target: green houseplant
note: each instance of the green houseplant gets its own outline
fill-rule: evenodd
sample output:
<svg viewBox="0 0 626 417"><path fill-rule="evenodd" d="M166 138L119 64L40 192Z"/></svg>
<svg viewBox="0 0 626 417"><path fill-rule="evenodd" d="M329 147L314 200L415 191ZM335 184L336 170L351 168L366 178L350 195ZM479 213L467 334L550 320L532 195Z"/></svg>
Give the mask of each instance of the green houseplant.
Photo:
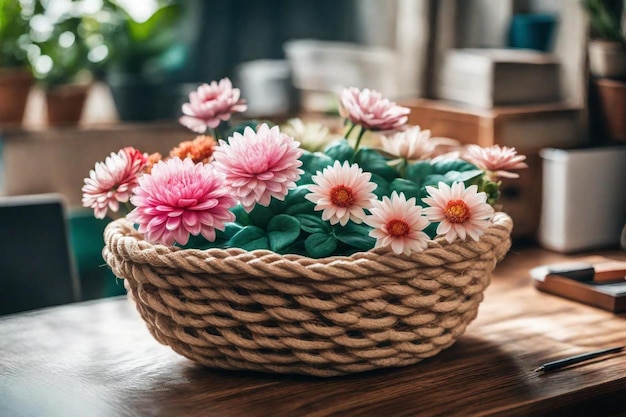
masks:
<svg viewBox="0 0 626 417"><path fill-rule="evenodd" d="M600 77L619 78L626 78L626 35L622 26L624 7L624 0L583 0L582 4L589 18L590 32L589 52L590 68L592 75Z"/></svg>
<svg viewBox="0 0 626 417"><path fill-rule="evenodd" d="M24 45L28 39L29 28L28 21L28 12L18 0L0 0L0 124L20 124L22 120L28 95L33 82L28 66Z"/></svg>
<svg viewBox="0 0 626 417"><path fill-rule="evenodd" d="M172 118L178 114L179 103L186 96L177 92L178 84L175 79L175 75L184 65L186 57L185 47L180 35L180 26L183 15L183 7L181 1L160 1L157 8L147 19L142 20L132 15L119 3L114 0L108 0L104 7L112 18L100 27L101 32L110 51L106 72L106 79L111 91L121 120L146 120Z"/></svg>
<svg viewBox="0 0 626 417"><path fill-rule="evenodd" d="M624 15L624 0L583 0L582 4L589 18L590 30L589 51L589 67L594 89L592 93L597 93L597 104L599 121L609 140L626 141L626 122L623 117L626 112L626 32L623 27Z"/></svg>
<svg viewBox="0 0 626 417"><path fill-rule="evenodd" d="M50 22L51 30L41 33L34 34L30 58L32 60L33 72L39 84L44 91L47 105L47 120L49 125L66 124L77 124L80 120L85 101L92 82L92 69L95 64L89 60L90 54L90 49L84 36L83 25L83 16L79 15L66 14ZM45 9L43 13L35 15L42 19L46 19Z"/></svg>

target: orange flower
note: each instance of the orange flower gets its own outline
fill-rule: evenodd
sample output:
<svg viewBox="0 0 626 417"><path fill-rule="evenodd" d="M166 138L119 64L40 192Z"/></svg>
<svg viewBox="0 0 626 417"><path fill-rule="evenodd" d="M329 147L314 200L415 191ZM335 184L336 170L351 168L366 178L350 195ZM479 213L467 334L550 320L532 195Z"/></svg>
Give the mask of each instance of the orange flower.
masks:
<svg viewBox="0 0 626 417"><path fill-rule="evenodd" d="M182 159L191 158L194 163L202 162L207 163L213 154L216 143L213 137L209 136L201 135L196 137L193 141L186 141L182 142L170 152L170 157L178 157Z"/></svg>
<svg viewBox="0 0 626 417"><path fill-rule="evenodd" d="M150 174L153 166L164 158L162 156L160 153L156 152L154 153L153 153L148 156L146 164L144 168L144 172L148 174Z"/></svg>

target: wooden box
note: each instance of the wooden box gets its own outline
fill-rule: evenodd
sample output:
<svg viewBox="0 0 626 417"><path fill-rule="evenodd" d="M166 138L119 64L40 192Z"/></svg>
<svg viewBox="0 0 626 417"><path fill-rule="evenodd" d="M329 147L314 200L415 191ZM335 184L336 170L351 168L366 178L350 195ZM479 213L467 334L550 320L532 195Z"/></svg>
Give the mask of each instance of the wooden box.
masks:
<svg viewBox="0 0 626 417"><path fill-rule="evenodd" d="M536 237L541 213L541 196L542 180L540 150L545 147L568 148L578 147L586 143L586 134L584 122L584 110L564 103L554 103L520 106L497 107L490 109L478 108L439 100L419 99L403 100L398 103L410 108L409 124L431 130L433 136L454 138L463 144L477 144L481 146L489 146L497 144L516 148L519 153L527 155L528 169L520 172L520 179L503 180L501 201L504 209L514 220L513 237Z"/></svg>

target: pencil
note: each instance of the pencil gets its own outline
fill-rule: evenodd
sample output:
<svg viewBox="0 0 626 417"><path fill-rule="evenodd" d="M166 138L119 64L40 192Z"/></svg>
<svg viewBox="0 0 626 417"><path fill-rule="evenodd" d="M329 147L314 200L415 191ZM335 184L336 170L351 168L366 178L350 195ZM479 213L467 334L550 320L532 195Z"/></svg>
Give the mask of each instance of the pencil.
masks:
<svg viewBox="0 0 626 417"><path fill-rule="evenodd" d="M626 346L617 346L619 347L614 347L590 352L569 357L545 363L536 368L534 372L546 372L556 370L571 365L586 361L591 360L595 358L613 353L621 352Z"/></svg>

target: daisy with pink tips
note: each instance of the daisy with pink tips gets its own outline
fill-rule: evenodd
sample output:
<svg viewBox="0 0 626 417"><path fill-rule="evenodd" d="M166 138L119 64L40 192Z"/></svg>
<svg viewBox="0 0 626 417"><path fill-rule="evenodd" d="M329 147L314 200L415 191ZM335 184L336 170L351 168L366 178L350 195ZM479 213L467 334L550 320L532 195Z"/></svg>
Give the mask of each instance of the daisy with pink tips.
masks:
<svg viewBox="0 0 626 417"><path fill-rule="evenodd" d="M212 81L211 84L203 84L199 86L197 90L190 93L189 98L189 103L183 104L182 109L184 115L179 118L179 122L184 126L197 133L202 134L206 132L208 128L214 129L218 127L222 121L228 121L233 113L242 112L248 110L244 100L240 99L240 89L234 88L229 78L223 78L218 82Z"/></svg>
<svg viewBox="0 0 626 417"><path fill-rule="evenodd" d="M494 213L493 209L487 202L487 195L483 192L478 192L476 184L466 188L462 182L456 182L451 186L439 181L438 187L426 186L429 196L421 200L430 206L423 210L430 222L439 222L436 232L438 236L445 236L446 240L451 243L456 239L466 240L467 235L477 242L490 223Z"/></svg>
<svg viewBox="0 0 626 417"><path fill-rule="evenodd" d="M147 155L131 147L127 147L116 153L112 153L102 162L96 163L94 169L90 170L89 177L84 179L84 184L82 188L83 195L82 200L83 206L93 208L95 217L102 220L107 214L108 210L115 212L119 211L119 203L125 203L129 201L132 190L138 183L138 176L145 166L147 161Z"/></svg>
<svg viewBox="0 0 626 417"><path fill-rule="evenodd" d="M138 224L138 229L148 242L172 245L176 242L182 245L187 244L190 235L201 235L211 242L216 238L216 229L224 230L226 222L234 221L235 215L228 210L237 204L236 200L231 196L223 178L210 165L201 163L195 164L189 157L184 160L176 157L162 161L153 166L150 174L145 174L139 178L139 184L134 190L131 202L136 208L126 216L129 220Z"/></svg>
<svg viewBox="0 0 626 417"><path fill-rule="evenodd" d="M324 168L322 172L317 171L317 175L312 176L312 180L315 184L308 186L309 194L305 195L306 199L316 204L314 210L318 211L323 210L322 219L333 224L339 223L343 227L351 220L356 223L361 223L366 216L365 209L370 207L370 201L376 198L372 192L378 185L370 181L371 173L363 171L358 164L350 164L346 160L342 165L339 161L335 161L334 165Z"/></svg>
<svg viewBox="0 0 626 417"><path fill-rule="evenodd" d="M280 132L279 127L275 126L270 129L267 124L262 124L256 133L251 127L246 127L243 134L236 133L227 141L221 140L213 155L215 168L225 177L227 183L246 211L250 212L257 203L263 206L269 206L272 197L283 200L290 189L296 188L296 183L304 172L299 167L303 164L299 159L303 152L299 147L299 143L289 136Z"/></svg>
<svg viewBox="0 0 626 417"><path fill-rule="evenodd" d="M458 145L458 141L446 138L431 137L431 130L423 130L418 126L413 126L403 131L397 132L394 134L381 137L381 141L382 149L390 154L406 160L416 160L427 159L433 157L440 146L453 146Z"/></svg>
<svg viewBox="0 0 626 417"><path fill-rule="evenodd" d="M495 181L499 178L518 178L519 174L509 171L514 170L527 168L528 166L524 161L527 157L523 155L518 155L515 147L510 147L495 145L490 147L484 148L477 145L469 145L463 154L462 158L474 164L479 168L486 171L487 175L491 181Z"/></svg>
<svg viewBox="0 0 626 417"><path fill-rule="evenodd" d="M430 238L422 230L430 224L422 212L422 207L416 204L416 198L406 199L405 194L392 191L391 198L384 196L382 201L372 200L371 214L364 219L365 223L373 228L369 235L377 239L374 247L390 247L394 253L409 255L413 252L423 251L428 245Z"/></svg>
<svg viewBox="0 0 626 417"><path fill-rule="evenodd" d="M377 131L394 130L402 128L407 122L410 109L399 105L383 97L381 93L366 88L362 90L354 87L350 87L342 91L339 98L340 102L340 113L342 117L347 118L354 124L359 125L366 129Z"/></svg>

